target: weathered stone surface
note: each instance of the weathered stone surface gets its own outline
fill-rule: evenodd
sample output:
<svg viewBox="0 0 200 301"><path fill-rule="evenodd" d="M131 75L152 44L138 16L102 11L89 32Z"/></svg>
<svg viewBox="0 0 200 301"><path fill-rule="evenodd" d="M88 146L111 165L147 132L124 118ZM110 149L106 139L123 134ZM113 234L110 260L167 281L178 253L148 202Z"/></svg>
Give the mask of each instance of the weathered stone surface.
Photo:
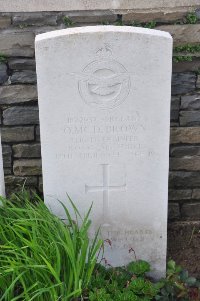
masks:
<svg viewBox="0 0 200 301"><path fill-rule="evenodd" d="M177 111L171 111L170 116L170 120L173 121L178 121L179 117L179 111L175 110Z"/></svg>
<svg viewBox="0 0 200 301"><path fill-rule="evenodd" d="M200 19L200 9L198 9L200 8L196 9L195 13L199 21Z"/></svg>
<svg viewBox="0 0 200 301"><path fill-rule="evenodd" d="M7 86L4 86L0 87L0 104L7 104L22 103L26 102L35 101L37 100L37 90L36 86L28 85L12 85Z"/></svg>
<svg viewBox="0 0 200 301"><path fill-rule="evenodd" d="M191 92L195 90L196 78L196 77L195 73L189 72L187 73L173 73L172 80L172 95L185 94Z"/></svg>
<svg viewBox="0 0 200 301"><path fill-rule="evenodd" d="M37 182L37 177L35 176L29 177L31 176L23 177L15 176L11 175L7 175L5 178L6 188L6 193L7 197L8 197L14 193L20 192L22 189L22 187L24 187L28 190L36 192Z"/></svg>
<svg viewBox="0 0 200 301"><path fill-rule="evenodd" d="M174 45L187 44L193 44L200 43L200 24L187 24L183 25L164 25L156 27L156 29L169 32L172 36L174 40Z"/></svg>
<svg viewBox="0 0 200 301"><path fill-rule="evenodd" d="M180 218L180 207L178 203L169 203L168 208L168 218L171 219L175 219Z"/></svg>
<svg viewBox="0 0 200 301"><path fill-rule="evenodd" d="M15 160L13 164L13 169L14 175L19 176L28 176L41 175L42 173L41 160L37 159L22 159L20 160Z"/></svg>
<svg viewBox="0 0 200 301"><path fill-rule="evenodd" d="M192 193L192 199L199 199L200 201L200 189L194 189Z"/></svg>
<svg viewBox="0 0 200 301"><path fill-rule="evenodd" d="M171 121L170 123L170 127L179 127L179 122L177 121Z"/></svg>
<svg viewBox="0 0 200 301"><path fill-rule="evenodd" d="M197 127L177 128L173 127L175 128L171 128L171 144L175 144L182 143L189 144L200 143L200 127Z"/></svg>
<svg viewBox="0 0 200 301"><path fill-rule="evenodd" d="M198 75L196 85L197 88L200 89L200 75Z"/></svg>
<svg viewBox="0 0 200 301"><path fill-rule="evenodd" d="M40 144L39 143L35 143L33 144L21 144L13 145L12 148L13 150L13 154L15 158L40 158L41 156Z"/></svg>
<svg viewBox="0 0 200 301"><path fill-rule="evenodd" d="M0 29L4 29L10 26L11 24L11 16L7 15L0 15Z"/></svg>
<svg viewBox="0 0 200 301"><path fill-rule="evenodd" d="M2 142L15 142L30 141L34 140L34 128L33 126L30 126L26 127L3 127L1 133L2 131Z"/></svg>
<svg viewBox="0 0 200 301"><path fill-rule="evenodd" d="M193 188L200 187L200 172L191 172L175 171L171 171L169 174L169 184L170 188Z"/></svg>
<svg viewBox="0 0 200 301"><path fill-rule="evenodd" d="M7 185L5 189L6 189L6 194L7 198L11 198L14 192L15 193L21 193L22 189L22 186L19 185L15 186L11 186ZM26 186L26 190L30 193L30 195L36 194L37 192L37 188L34 186Z"/></svg>
<svg viewBox="0 0 200 301"><path fill-rule="evenodd" d="M5 30L1 32L0 39L0 53L1 53L8 56L25 57L33 57L34 55L34 33L17 30Z"/></svg>
<svg viewBox="0 0 200 301"><path fill-rule="evenodd" d="M169 192L169 200L171 201L184 200L188 200L192 198L192 190L189 189L185 190L186 189L182 190L174 190L170 189Z"/></svg>
<svg viewBox="0 0 200 301"><path fill-rule="evenodd" d="M14 26L23 25L25 24L29 26L39 26L48 25L53 26L57 25L57 13L45 13L47 12L40 13L35 12L31 13L15 13L13 14L12 23Z"/></svg>
<svg viewBox="0 0 200 301"><path fill-rule="evenodd" d="M10 176L6 176L5 179L5 184L8 186L19 186L17 185L23 186L25 184L27 186L36 186L37 184L37 178L36 176L30 177L21 177L17 176L17 177L12 175Z"/></svg>
<svg viewBox="0 0 200 301"><path fill-rule="evenodd" d="M38 126L36 126L36 141L40 142L40 127Z"/></svg>
<svg viewBox="0 0 200 301"><path fill-rule="evenodd" d="M178 170L195 171L200 171L200 156L194 156L192 157L175 158L171 158L170 161L170 170Z"/></svg>
<svg viewBox="0 0 200 301"><path fill-rule="evenodd" d="M12 168L4 168L4 175L11 175L12 173Z"/></svg>
<svg viewBox="0 0 200 301"><path fill-rule="evenodd" d="M180 101L180 97L176 96L173 96L171 100L171 112L170 117L171 121L177 121L179 118Z"/></svg>
<svg viewBox="0 0 200 301"><path fill-rule="evenodd" d="M39 186L38 187L40 192L43 193L43 181L42 177L39 177Z"/></svg>
<svg viewBox="0 0 200 301"><path fill-rule="evenodd" d="M191 72L191 71L195 72L200 69L200 61L199 57L192 57L192 61L175 62L173 62L173 72ZM199 56L200 53L194 55ZM193 56L192 54L188 54L189 56ZM181 56L184 54L182 53L179 55Z"/></svg>
<svg viewBox="0 0 200 301"><path fill-rule="evenodd" d="M41 34L44 33L53 31L62 29L66 29L66 25L65 27L64 23L60 24L60 25L55 27L53 26L43 26L34 28L34 31L35 35Z"/></svg>
<svg viewBox="0 0 200 301"><path fill-rule="evenodd" d="M68 18L75 24L79 23L83 24L88 23L96 23L94 24L106 22L111 23L115 22L117 19L117 14L114 12L110 10L106 10L108 11L95 11L91 12L87 11L79 12L81 11L68 12L70 11L63 13L61 16L61 20L59 21L63 22L63 18L66 16Z"/></svg>
<svg viewBox="0 0 200 301"><path fill-rule="evenodd" d="M35 65L35 61L34 59L24 58L21 58L17 59L9 59L8 64L10 69L15 70L30 70L35 71L36 67Z"/></svg>
<svg viewBox="0 0 200 301"><path fill-rule="evenodd" d="M168 257L169 259L173 258L175 262L176 262L182 266L184 266L184 269L188 270L190 275L198 278L200 274L200 268L199 264L200 260L200 241L199 237L200 231L200 223L199 218L195 220L180 221L172 222L168 223Z"/></svg>
<svg viewBox="0 0 200 301"><path fill-rule="evenodd" d="M194 95L186 95L181 97L181 109L194 110L200 110L200 94L196 94Z"/></svg>
<svg viewBox="0 0 200 301"><path fill-rule="evenodd" d="M2 145L2 149L3 161L3 167L5 168L9 168L11 167L12 157L11 159L12 154L12 150L10 145Z"/></svg>
<svg viewBox="0 0 200 301"><path fill-rule="evenodd" d="M192 50L191 49L191 53L188 49L188 51L176 51L176 47L175 46L173 53L173 55L174 57L178 56L182 56L187 58L187 56L189 56L193 59L191 60L199 60L200 56L200 52L197 50L198 51ZM186 44L185 47L186 45L191 46L195 46L191 44ZM195 45L197 46L200 44ZM181 46L183 46L182 44ZM188 62L190 62L189 60Z"/></svg>
<svg viewBox="0 0 200 301"><path fill-rule="evenodd" d="M200 111L181 111L180 114L180 125L183 126L191 126L200 125Z"/></svg>
<svg viewBox="0 0 200 301"><path fill-rule="evenodd" d="M83 195L83 201L80 197L76 205L83 207L83 213L94 198L87 187L100 185L106 181L114 184L126 181L128 188L125 194L109 192L109 206L107 210L107 200L102 201L102 193L95 193L95 202L92 218L94 228L99 225L104 226L110 224L110 232L116 244L111 250L107 250L107 260L114 265L123 265L130 260L127 256L127 241L134 241L134 235L131 231L140 224L142 229L152 230L156 237L159 227L159 238L145 239L145 243L140 244L138 237L135 251L145 254L145 258L151 262L156 262L155 275L164 275L166 256L166 232L160 229L166 229L167 213L166 209L167 201L168 164L169 132L169 120L171 71L170 67L172 50L171 37L162 33L141 28L108 26L91 26L87 28L79 28L45 34L36 37L36 51L38 84L40 107L40 120L43 156L43 169L45 202L48 203L54 213L62 217L64 212L52 200L54 195L59 200L66 201L66 190L71 195ZM122 145L116 142L116 138L124 139L124 134L133 137L133 127L138 129L134 136L138 142L123 141ZM79 82L79 91L73 76L69 76L66 65L71 74L79 74L85 72ZM115 81L113 72L119 74L120 80ZM129 82L134 84L128 96ZM92 88L84 77L89 75ZM149 171L152 167L151 180L149 182ZM156 152L156 156L151 156L151 150ZM158 170L153 168L160 161ZM81 133L79 128L84 126L85 130ZM98 134L92 131L98 126ZM158 185L167 188L163 189L157 189ZM136 200L137 206L133 202L133 195ZM102 160L109 163L99 164ZM70 178L66 175L70 169ZM127 236L128 228L131 235ZM139 149L141 142L142 153ZM132 116L131 120L125 116ZM130 222L128 216L131 211ZM143 192L141 196L140 185ZM159 247L154 251L155 245ZM157 258L151 256L155 253ZM81 51L81 56L76 56ZM106 139L106 144L101 139ZM60 187L59 192L55 187ZM120 84L121 81L128 84ZM97 82L93 88L93 82ZM149 195L153 197L151 202ZM143 73L147 70L148 75Z"/></svg>
<svg viewBox="0 0 200 301"><path fill-rule="evenodd" d="M20 125L24 124L25 125L34 124L38 124L39 122L39 116L38 107L36 106L26 106L28 107L22 106L13 106L3 111L3 121L4 125Z"/></svg>
<svg viewBox="0 0 200 301"><path fill-rule="evenodd" d="M10 79L12 84L20 84L18 83L27 84L35 84L37 82L36 77L36 72L31 70L25 70L23 71L17 71L13 73Z"/></svg>
<svg viewBox="0 0 200 301"><path fill-rule="evenodd" d="M183 204L182 208L181 209L181 213L182 217L186 218L195 219L199 219L200 217L200 203L190 203L188 204Z"/></svg>
<svg viewBox="0 0 200 301"><path fill-rule="evenodd" d="M148 11L143 10L142 12L134 12L134 11L130 13L131 12L125 13L123 15L123 21L128 23L134 21L142 23L143 22L149 22L153 21L165 23L163 22L174 22L183 19L186 15L188 11L187 9L181 9L177 8L176 10L172 9L160 9L160 11L155 11L157 10L152 11L148 10Z"/></svg>
<svg viewBox="0 0 200 301"><path fill-rule="evenodd" d="M108 10L110 9L118 11L134 11L136 10L141 11L145 10L150 11L154 10L159 11L168 10L166 9L172 10L177 8L180 9L194 10L200 6L199 0L179 0L161 1L153 0L149 1L143 0L136 0L132 1L128 0L118 1L113 2L113 0L106 0L98 1L100 0L90 1L84 1L80 0L74 1L69 0L53 1L45 0L41 1L29 0L28 2L24 0L20 0L4 1L1 0L1 12L16 12L51 11L85 11L104 10Z"/></svg>
<svg viewBox="0 0 200 301"><path fill-rule="evenodd" d="M179 110L180 108L180 97L178 96L172 96L171 101L171 110Z"/></svg>
<svg viewBox="0 0 200 301"><path fill-rule="evenodd" d="M8 79L7 68L6 64L0 63L0 84L1 84L5 83Z"/></svg>
<svg viewBox="0 0 200 301"><path fill-rule="evenodd" d="M173 146L175 147L171 147L170 153L172 157L176 157L193 156L200 156L200 146Z"/></svg>

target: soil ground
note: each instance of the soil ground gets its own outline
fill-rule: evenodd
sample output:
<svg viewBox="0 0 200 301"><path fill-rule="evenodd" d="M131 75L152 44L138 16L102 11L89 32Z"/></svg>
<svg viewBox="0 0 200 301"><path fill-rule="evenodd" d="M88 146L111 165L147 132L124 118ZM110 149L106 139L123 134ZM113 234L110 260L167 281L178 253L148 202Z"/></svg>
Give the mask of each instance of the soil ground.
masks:
<svg viewBox="0 0 200 301"><path fill-rule="evenodd" d="M190 274L200 279L200 222L175 222L169 224L168 229L168 259L172 259L176 261L176 263L181 265L184 268L188 270Z"/></svg>

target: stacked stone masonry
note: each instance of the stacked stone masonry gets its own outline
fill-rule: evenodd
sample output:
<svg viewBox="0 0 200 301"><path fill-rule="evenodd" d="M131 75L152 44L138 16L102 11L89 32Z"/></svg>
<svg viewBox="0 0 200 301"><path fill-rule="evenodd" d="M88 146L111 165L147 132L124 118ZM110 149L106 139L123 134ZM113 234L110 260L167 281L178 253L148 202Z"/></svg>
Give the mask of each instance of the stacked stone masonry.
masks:
<svg viewBox="0 0 200 301"><path fill-rule="evenodd" d="M32 13L0 13L0 106L4 165L6 189L8 194L20 188L23 184L42 194L42 175L40 145L39 122L34 51L34 39L36 34L64 28L71 26L78 26L106 24L144 26L170 32L174 39L174 61L173 66L171 109L171 134L170 157L169 190L169 220L199 220L200 216L200 74L200 4L192 7L155 11L146 10L142 11L118 12L113 10L103 11L38 12ZM187 46L184 51L179 46ZM190 52L186 48L190 47Z"/></svg>

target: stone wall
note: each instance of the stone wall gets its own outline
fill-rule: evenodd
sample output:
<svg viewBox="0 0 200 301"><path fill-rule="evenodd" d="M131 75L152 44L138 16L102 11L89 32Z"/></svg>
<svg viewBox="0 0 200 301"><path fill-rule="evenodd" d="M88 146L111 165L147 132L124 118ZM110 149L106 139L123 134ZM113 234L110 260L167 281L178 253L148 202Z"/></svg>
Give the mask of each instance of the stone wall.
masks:
<svg viewBox="0 0 200 301"><path fill-rule="evenodd" d="M143 26L158 29L170 32L174 38L174 56L172 86L171 124L171 139L169 189L169 220L199 220L200 216L200 74L200 1L182 1L183 5L176 7L162 7L156 6L151 10L146 5L142 11L140 8L127 10L123 9L97 10L66 11L48 12L16 12L10 13L5 10L0 15L0 106L4 165L6 188L8 194L24 184L41 193L42 189L39 126L35 64L34 53L34 39L36 34L72 26L78 26L106 24ZM145 4L145 0L140 2Z"/></svg>

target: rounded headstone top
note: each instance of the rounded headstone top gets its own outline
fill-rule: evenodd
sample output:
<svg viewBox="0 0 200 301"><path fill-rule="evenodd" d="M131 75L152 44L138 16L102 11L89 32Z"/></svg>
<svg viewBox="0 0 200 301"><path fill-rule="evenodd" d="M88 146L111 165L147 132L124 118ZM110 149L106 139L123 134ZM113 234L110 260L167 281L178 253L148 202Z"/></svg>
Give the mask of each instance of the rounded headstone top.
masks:
<svg viewBox="0 0 200 301"><path fill-rule="evenodd" d="M111 0L92 0L88 1L78 0L56 0L58 1L50 0L14 0L10 1L6 0L0 0L0 12L27 12L50 11L81 11L110 10L115 11L119 13L126 11L131 11L147 9L158 9L156 10L170 9L176 7L182 8L187 7L191 8L199 4L199 0L163 0L150 0L125 0L121 1Z"/></svg>
<svg viewBox="0 0 200 301"><path fill-rule="evenodd" d="M150 29L140 27L120 26L106 25L102 25L98 26L95 26L77 27L59 30L57 30L45 33L40 34L36 36L36 43L47 39L53 39L68 35L86 34L95 33L95 34L100 33L112 32L115 33L132 33L139 34L148 35L172 39L171 35L167 32L162 31L158 30Z"/></svg>

